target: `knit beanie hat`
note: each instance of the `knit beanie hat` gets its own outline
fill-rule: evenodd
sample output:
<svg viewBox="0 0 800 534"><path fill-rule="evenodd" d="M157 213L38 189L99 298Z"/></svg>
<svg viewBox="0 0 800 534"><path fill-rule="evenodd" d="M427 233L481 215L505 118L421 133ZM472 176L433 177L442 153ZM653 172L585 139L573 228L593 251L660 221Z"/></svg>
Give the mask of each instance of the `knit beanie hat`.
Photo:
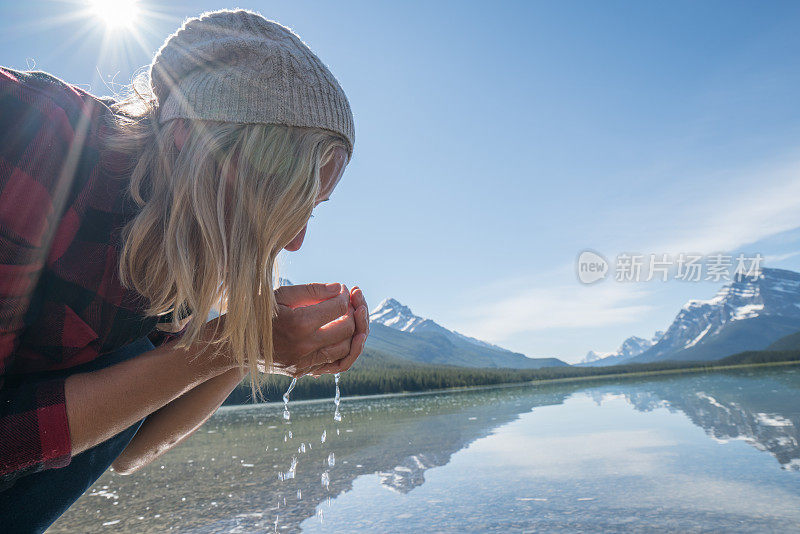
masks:
<svg viewBox="0 0 800 534"><path fill-rule="evenodd" d="M352 155L355 134L353 117L348 100L337 81L325 65L291 30L256 13L244 10L222 10L203 14L199 17L186 20L180 29L168 37L157 53L150 68L151 89L159 104L159 123L176 118L197 119L239 123L277 124L326 129L345 137Z"/></svg>

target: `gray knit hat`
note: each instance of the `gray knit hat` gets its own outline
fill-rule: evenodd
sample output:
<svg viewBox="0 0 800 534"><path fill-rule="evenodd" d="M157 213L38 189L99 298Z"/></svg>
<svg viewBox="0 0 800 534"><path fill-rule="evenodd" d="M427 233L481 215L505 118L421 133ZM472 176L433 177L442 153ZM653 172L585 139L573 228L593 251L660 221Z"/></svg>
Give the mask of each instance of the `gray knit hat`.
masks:
<svg viewBox="0 0 800 534"><path fill-rule="evenodd" d="M181 28L167 39L157 53L150 68L151 87L160 107L159 118L160 124L175 118L199 119L240 123L279 124L294 126L323 128L342 135L349 144L348 150L352 153L355 135L352 113L344 92L332 74L314 53L289 29L258 14L244 10L209 12L185 21Z"/></svg>

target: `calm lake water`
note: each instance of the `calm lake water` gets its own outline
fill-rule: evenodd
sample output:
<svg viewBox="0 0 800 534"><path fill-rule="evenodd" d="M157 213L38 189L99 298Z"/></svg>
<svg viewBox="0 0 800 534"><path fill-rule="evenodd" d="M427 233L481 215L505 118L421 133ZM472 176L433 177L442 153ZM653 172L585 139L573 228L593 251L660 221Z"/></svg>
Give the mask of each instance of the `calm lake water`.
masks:
<svg viewBox="0 0 800 534"><path fill-rule="evenodd" d="M342 422L333 422L333 402L291 402L291 421L284 421L282 404L224 408L187 442L144 471L128 477L107 472L48 532L262 532L276 529L280 532L359 532L680 531L800 532L800 367L785 367L764 371L732 372L474 390L420 395L342 399ZM293 457L297 458L295 477L280 481L278 473L289 472ZM347 392L347 374L342 376L343 395Z"/></svg>

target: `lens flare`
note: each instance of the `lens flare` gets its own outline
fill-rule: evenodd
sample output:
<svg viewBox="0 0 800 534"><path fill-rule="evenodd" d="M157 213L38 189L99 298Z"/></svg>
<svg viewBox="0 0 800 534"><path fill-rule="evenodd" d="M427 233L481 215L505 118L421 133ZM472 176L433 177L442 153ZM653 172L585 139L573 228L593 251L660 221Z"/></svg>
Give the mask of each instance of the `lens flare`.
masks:
<svg viewBox="0 0 800 534"><path fill-rule="evenodd" d="M135 23L139 13L139 9L137 0L87 0L93 15L101 19L109 28L123 28L130 27Z"/></svg>

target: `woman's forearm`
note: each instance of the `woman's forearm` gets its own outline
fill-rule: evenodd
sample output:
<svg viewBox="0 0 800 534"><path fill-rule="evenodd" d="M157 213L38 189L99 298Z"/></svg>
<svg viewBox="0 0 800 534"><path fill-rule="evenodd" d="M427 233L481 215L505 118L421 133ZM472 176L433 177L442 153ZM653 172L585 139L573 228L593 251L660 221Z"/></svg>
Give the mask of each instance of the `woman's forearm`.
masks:
<svg viewBox="0 0 800 534"><path fill-rule="evenodd" d="M80 453L110 438L199 385L233 368L233 363L222 355L211 357L212 349L198 357L198 349L176 349L175 340L121 363L93 372L76 374L67 378L65 384L66 407L73 455Z"/></svg>
<svg viewBox="0 0 800 534"><path fill-rule="evenodd" d="M233 368L199 385L171 402L148 417L131 442L113 464L114 471L124 474L129 474L148 464L167 451L187 438L204 423L219 407L244 376L238 368Z"/></svg>

